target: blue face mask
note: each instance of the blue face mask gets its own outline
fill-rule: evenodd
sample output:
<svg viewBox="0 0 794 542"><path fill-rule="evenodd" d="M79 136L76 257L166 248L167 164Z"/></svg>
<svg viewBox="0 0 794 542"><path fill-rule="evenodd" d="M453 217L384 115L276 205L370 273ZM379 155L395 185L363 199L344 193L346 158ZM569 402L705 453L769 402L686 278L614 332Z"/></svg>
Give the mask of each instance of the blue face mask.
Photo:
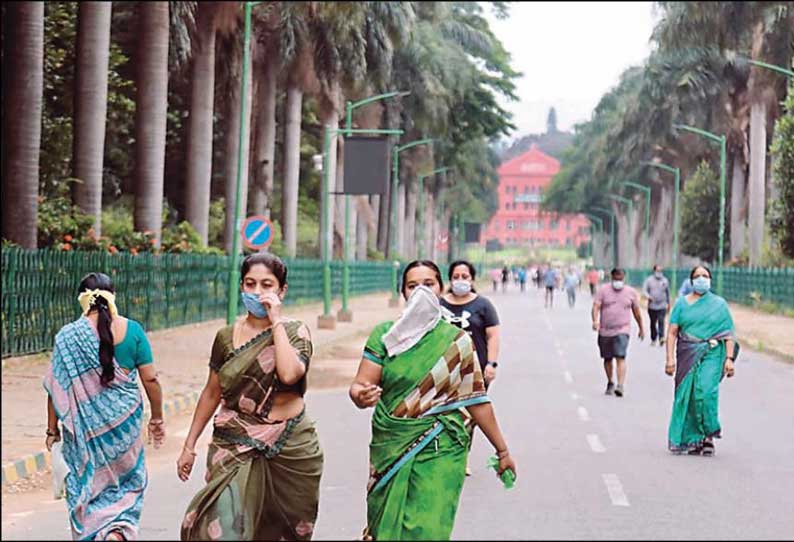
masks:
<svg viewBox="0 0 794 542"><path fill-rule="evenodd" d="M261 319L267 317L267 309L259 300L259 296L255 294L246 292L241 292L243 303L247 310L255 317Z"/></svg>
<svg viewBox="0 0 794 542"><path fill-rule="evenodd" d="M695 278L692 282L692 286L694 291L699 294L703 294L710 290L711 284L711 279L707 277L702 276Z"/></svg>

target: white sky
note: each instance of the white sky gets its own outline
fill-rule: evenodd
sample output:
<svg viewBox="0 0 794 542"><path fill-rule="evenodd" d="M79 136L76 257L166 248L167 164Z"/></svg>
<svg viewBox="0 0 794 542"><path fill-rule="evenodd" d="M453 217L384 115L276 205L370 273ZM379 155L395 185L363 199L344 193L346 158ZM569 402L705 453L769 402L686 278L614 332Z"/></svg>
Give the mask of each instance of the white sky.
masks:
<svg viewBox="0 0 794 542"><path fill-rule="evenodd" d="M525 75L516 81L518 103L500 99L500 104L513 113L513 122L518 128L510 135L509 140L528 134L545 132L548 109L556 107L559 130L571 130L575 124L589 119L592 111L604 93L617 84L620 73L629 66L640 64L650 53L650 37L655 21L651 2L511 2L509 19L501 21L494 18L489 6L484 6L491 28L512 56L512 67Z"/></svg>

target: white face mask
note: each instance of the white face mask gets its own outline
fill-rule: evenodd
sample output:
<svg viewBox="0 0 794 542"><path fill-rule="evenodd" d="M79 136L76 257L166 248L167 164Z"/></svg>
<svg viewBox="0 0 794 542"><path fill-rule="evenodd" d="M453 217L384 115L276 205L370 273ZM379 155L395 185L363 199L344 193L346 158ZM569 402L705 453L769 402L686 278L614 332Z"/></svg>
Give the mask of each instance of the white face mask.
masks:
<svg viewBox="0 0 794 542"><path fill-rule="evenodd" d="M612 287L616 290L621 290L624 286L624 281L620 280L613 280L612 283Z"/></svg>
<svg viewBox="0 0 794 542"><path fill-rule="evenodd" d="M472 285L469 281L463 280L456 280L452 282L451 288L454 295L459 296L464 296L471 292Z"/></svg>
<svg viewBox="0 0 794 542"><path fill-rule="evenodd" d="M438 297L431 289L423 285L418 285L408 298L405 310L382 338L385 347L389 356L394 356L406 351L412 347L428 332L436 326L441 317L441 308Z"/></svg>

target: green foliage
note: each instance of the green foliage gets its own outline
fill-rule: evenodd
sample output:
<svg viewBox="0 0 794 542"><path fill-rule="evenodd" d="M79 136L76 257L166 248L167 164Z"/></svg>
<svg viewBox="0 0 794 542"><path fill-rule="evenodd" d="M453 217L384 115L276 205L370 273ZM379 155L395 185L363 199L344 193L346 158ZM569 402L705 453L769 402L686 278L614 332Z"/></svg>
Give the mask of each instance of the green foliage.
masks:
<svg viewBox="0 0 794 542"><path fill-rule="evenodd" d="M687 181L681 195L681 230L680 245L683 253L696 257L708 262L716 262L718 245L715 241L718 239L719 225L719 177L704 160L698 167L695 172Z"/></svg>
<svg viewBox="0 0 794 542"><path fill-rule="evenodd" d="M785 114L778 119L775 126L774 139L771 151L773 157L774 171L773 177L779 191L779 197L773 201L771 212L771 230L779 245L782 252L790 258L794 258L794 83L790 83L788 89L788 95L784 105Z"/></svg>
<svg viewBox="0 0 794 542"><path fill-rule="evenodd" d="M70 196L70 187L72 183L81 181L69 178L52 185L51 194L39 196L38 215L38 228L37 243L40 248L52 246L64 250L79 248L86 250L102 248L97 245L92 228L94 221L93 217L84 213L80 208L72 204Z"/></svg>
<svg viewBox="0 0 794 542"><path fill-rule="evenodd" d="M583 242L576 248L576 256L583 259L586 258L590 255L590 246L588 242Z"/></svg>

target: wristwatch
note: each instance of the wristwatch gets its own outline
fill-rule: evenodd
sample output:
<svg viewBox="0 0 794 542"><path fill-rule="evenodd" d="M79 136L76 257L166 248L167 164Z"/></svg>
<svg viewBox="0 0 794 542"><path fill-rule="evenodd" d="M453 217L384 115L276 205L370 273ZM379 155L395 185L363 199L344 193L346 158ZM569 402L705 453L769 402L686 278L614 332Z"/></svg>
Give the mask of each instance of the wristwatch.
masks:
<svg viewBox="0 0 794 542"><path fill-rule="evenodd" d="M490 366L494 368L496 368L498 367L498 363L495 361L488 361L486 364L486 366Z"/></svg>

